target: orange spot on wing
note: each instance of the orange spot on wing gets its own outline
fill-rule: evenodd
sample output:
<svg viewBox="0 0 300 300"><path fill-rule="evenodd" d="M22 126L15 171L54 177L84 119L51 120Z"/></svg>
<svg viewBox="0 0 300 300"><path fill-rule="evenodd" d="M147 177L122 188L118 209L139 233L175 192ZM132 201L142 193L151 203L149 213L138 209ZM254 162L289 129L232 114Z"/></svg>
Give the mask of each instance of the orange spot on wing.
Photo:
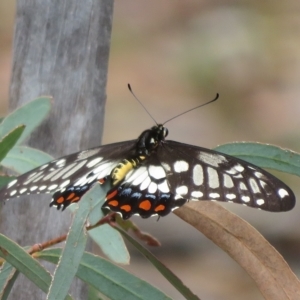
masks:
<svg viewBox="0 0 300 300"><path fill-rule="evenodd" d="M71 193L66 199L67 200L71 200L75 195L75 193Z"/></svg>
<svg viewBox="0 0 300 300"><path fill-rule="evenodd" d="M130 212L131 210L131 206L129 205L124 205L120 207L121 209L127 212Z"/></svg>
<svg viewBox="0 0 300 300"><path fill-rule="evenodd" d="M64 202L65 201L64 197L60 196L62 197L59 197L56 201L56 203L60 204Z"/></svg>
<svg viewBox="0 0 300 300"><path fill-rule="evenodd" d="M107 195L106 199L109 200L113 198L117 193L117 190L112 191L110 194Z"/></svg>
<svg viewBox="0 0 300 300"><path fill-rule="evenodd" d="M72 199L71 202L71 203L76 202L80 200L80 197L76 197Z"/></svg>
<svg viewBox="0 0 300 300"><path fill-rule="evenodd" d="M162 211L165 210L166 207L164 207L166 206L161 204L157 206L154 210L156 212Z"/></svg>
<svg viewBox="0 0 300 300"><path fill-rule="evenodd" d="M107 203L107 204L112 206L117 207L119 204L120 203L116 200L112 200Z"/></svg>
<svg viewBox="0 0 300 300"><path fill-rule="evenodd" d="M144 210L146 211L149 211L151 208L151 202L148 200L143 200L141 203L140 201L139 208Z"/></svg>

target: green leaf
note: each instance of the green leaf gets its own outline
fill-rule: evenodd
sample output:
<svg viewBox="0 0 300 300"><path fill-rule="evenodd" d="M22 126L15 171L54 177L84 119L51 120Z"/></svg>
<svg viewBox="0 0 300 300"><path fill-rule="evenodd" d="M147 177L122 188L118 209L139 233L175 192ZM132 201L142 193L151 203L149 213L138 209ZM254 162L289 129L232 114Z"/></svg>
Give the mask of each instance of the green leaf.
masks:
<svg viewBox="0 0 300 300"><path fill-rule="evenodd" d="M18 245L0 233L0 256L12 265L22 273L33 282L41 289L45 292L47 292L51 281L51 275L35 260L22 248Z"/></svg>
<svg viewBox="0 0 300 300"><path fill-rule="evenodd" d="M104 295L110 299L119 300L166 300L170 298L157 289L146 282L104 259L87 252L85 252L77 272L77 277L89 284L99 291ZM36 254L38 258L46 260L53 263L57 263L61 249L48 249L50 250L45 250Z"/></svg>
<svg viewBox="0 0 300 300"><path fill-rule="evenodd" d="M42 165L52 160L52 157L46 153L36 149L24 146L15 146L7 155L1 163L1 165L18 173L22 174Z"/></svg>
<svg viewBox="0 0 300 300"><path fill-rule="evenodd" d="M196 295L191 292L189 288L185 286L181 280L169 269L164 265L149 251L140 244L124 231L116 226L116 229L139 251L147 258L162 275L180 292L186 299L190 299L199 300L199 299Z"/></svg>
<svg viewBox="0 0 300 300"><path fill-rule="evenodd" d="M2 138L12 130L21 124L27 126L22 136L18 141L18 145L25 140L39 124L43 121L50 111L51 107L51 97L40 97L22 106L7 116L0 125L0 138Z"/></svg>
<svg viewBox="0 0 300 300"><path fill-rule="evenodd" d="M4 187L6 185L11 181L15 179L17 177L11 176L0 176L0 188Z"/></svg>
<svg viewBox="0 0 300 300"><path fill-rule="evenodd" d="M94 241L101 249L102 251L108 258L116 263L125 264L129 264L130 256L126 246L124 240L119 232L118 232L108 224L103 225L88 231L89 235Z"/></svg>
<svg viewBox="0 0 300 300"><path fill-rule="evenodd" d="M1 300L5 300L9 298L8 297L15 281L17 278L19 274L19 273L12 265L7 262L4 262L1 268L0 275L0 296Z"/></svg>
<svg viewBox="0 0 300 300"><path fill-rule="evenodd" d="M49 292L47 296L47 300L63 299L67 295L74 277L75 277L77 271L83 254L85 249L87 240L86 225L88 216L94 205L93 199L98 191L99 185L96 185L84 195L79 203L77 211L75 213L73 220L66 242L61 258L57 267L55 271L53 281L50 288Z"/></svg>
<svg viewBox="0 0 300 300"><path fill-rule="evenodd" d="M294 174L300 176L300 155L290 150L280 148L276 146L264 144L256 143L245 142L241 143L232 143L219 146L214 149L220 152L227 154L232 155L249 162L261 167L266 168L272 169L288 173Z"/></svg>
<svg viewBox="0 0 300 300"><path fill-rule="evenodd" d="M129 263L129 254L127 248L121 235L114 229L107 225L103 225L88 231L88 234L93 240L101 249L104 254L110 259L116 263L127 264ZM94 225L100 220L104 217L104 215L101 208L105 200L107 192L111 187L108 185L100 185L98 184L96 188L95 193L92 195L93 199L93 208L90 213L88 219L89 225ZM76 204L68 207L72 212L75 212Z"/></svg>
<svg viewBox="0 0 300 300"><path fill-rule="evenodd" d="M21 136L25 129L25 125L21 125L15 128L1 139L0 144L0 161L2 161L10 150L12 149L17 142Z"/></svg>

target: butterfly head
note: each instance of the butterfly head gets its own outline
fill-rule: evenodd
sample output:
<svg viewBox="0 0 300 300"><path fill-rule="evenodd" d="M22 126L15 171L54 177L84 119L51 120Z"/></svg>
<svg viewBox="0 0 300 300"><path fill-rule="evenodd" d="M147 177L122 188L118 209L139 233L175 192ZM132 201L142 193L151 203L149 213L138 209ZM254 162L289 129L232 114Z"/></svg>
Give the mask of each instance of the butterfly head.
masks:
<svg viewBox="0 0 300 300"><path fill-rule="evenodd" d="M168 129L161 124L157 124L159 125L154 126L150 129L144 131L140 136L137 143L137 152L139 155L143 155L148 156L155 151L158 146L159 145L163 142L168 134Z"/></svg>

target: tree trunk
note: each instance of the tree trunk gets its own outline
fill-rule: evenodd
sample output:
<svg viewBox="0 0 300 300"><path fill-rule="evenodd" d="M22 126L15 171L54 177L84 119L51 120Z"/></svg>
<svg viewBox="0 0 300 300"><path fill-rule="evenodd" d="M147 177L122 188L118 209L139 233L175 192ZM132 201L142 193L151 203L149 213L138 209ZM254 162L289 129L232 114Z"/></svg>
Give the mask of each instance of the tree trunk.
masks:
<svg viewBox="0 0 300 300"><path fill-rule="evenodd" d="M113 8L113 1L107 0L34 0L28 1L18 0L15 26L13 68L10 90L10 107L13 109L41 95L50 95L54 98L52 111L47 121L42 124L32 136L28 144L33 147L43 150L56 157L92 147L100 144L102 134L104 109L106 95L105 90L106 86ZM3 208L1 212L1 232L8 236L23 246L42 242L67 232L71 221L71 216L67 211L62 213L54 209L49 208L50 197L39 195L10 200ZM44 299L45 295L28 280L20 275L10 299ZM72 286L71 294L77 299L87 299L86 289L80 281Z"/></svg>

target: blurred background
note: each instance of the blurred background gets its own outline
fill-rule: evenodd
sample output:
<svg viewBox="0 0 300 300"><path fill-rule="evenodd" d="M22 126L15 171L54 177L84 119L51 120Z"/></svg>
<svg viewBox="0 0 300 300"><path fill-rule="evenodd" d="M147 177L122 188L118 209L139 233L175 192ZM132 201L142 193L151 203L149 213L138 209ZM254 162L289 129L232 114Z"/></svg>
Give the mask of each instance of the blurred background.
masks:
<svg viewBox="0 0 300 300"><path fill-rule="evenodd" d="M114 20L108 78L106 116L103 143L108 143L135 138L145 129L153 125L153 121L127 90L127 83L131 83L134 91L158 122L163 122L184 111L214 98L217 92L221 94L219 101L174 120L168 124L171 139L208 148L212 148L220 144L236 141L254 141L273 144L299 152L298 131L300 124L300 84L300 2L290 0L282 1L239 1L235 0L211 1L188 0L184 1L128 1L115 1ZM229 299L263 299L254 282L230 257L198 232L173 215L166 218L145 220L133 217L142 230L149 232L161 241L162 247L151 250L202 299L224 300ZM299 252L300 248L299 217L299 202L293 212L274 214L234 205L226 206L257 228L286 259L295 273L300 276ZM2 116L7 112L12 55L13 26L15 9L15 1L1 0L0 6L0 111ZM135 274L149 281L164 291L174 299L183 299L144 258L131 249L132 257L129 269ZM298 177L275 173L299 195Z"/></svg>

